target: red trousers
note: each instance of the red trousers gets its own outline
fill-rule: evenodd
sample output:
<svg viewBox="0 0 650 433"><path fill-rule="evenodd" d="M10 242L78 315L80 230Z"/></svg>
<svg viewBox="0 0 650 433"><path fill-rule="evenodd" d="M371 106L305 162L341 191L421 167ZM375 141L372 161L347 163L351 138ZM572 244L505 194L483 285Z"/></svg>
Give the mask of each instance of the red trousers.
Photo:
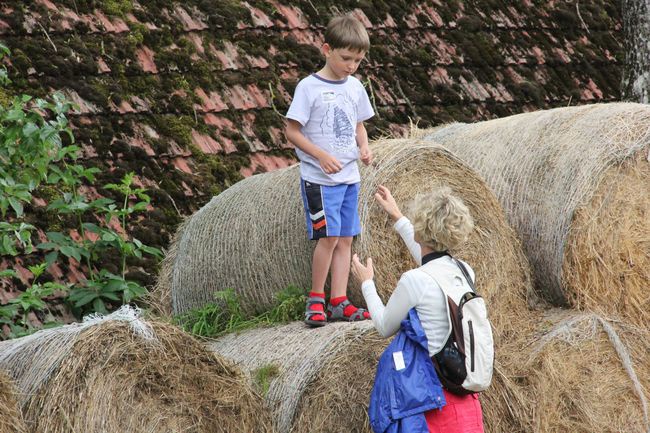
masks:
<svg viewBox="0 0 650 433"><path fill-rule="evenodd" d="M462 396L443 390L446 401L446 405L442 408L425 412L425 416L430 433L484 433L483 423L482 410L479 400L478 394L473 394Z"/></svg>

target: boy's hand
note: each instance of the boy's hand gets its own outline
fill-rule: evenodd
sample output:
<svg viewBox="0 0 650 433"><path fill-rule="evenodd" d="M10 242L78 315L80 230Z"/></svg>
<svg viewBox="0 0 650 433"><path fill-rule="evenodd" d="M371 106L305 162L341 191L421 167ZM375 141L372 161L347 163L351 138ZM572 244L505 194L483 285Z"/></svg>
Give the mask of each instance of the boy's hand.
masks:
<svg viewBox="0 0 650 433"><path fill-rule="evenodd" d="M357 254L354 254L352 259L351 270L353 275L360 284L368 280L372 280L374 277L374 271L371 257L370 259L369 257L365 266L360 262Z"/></svg>
<svg viewBox="0 0 650 433"><path fill-rule="evenodd" d="M333 174L339 172L343 167L340 161L339 161L333 156L326 152L322 152L324 153L318 158L320 166L326 174Z"/></svg>
<svg viewBox="0 0 650 433"><path fill-rule="evenodd" d="M359 150L361 162L362 162L366 165L370 165L372 162L372 151L368 145L360 146Z"/></svg>
<svg viewBox="0 0 650 433"><path fill-rule="evenodd" d="M398 206L389 189L382 185L380 185L377 192L374 196L376 200L395 222L403 216Z"/></svg>

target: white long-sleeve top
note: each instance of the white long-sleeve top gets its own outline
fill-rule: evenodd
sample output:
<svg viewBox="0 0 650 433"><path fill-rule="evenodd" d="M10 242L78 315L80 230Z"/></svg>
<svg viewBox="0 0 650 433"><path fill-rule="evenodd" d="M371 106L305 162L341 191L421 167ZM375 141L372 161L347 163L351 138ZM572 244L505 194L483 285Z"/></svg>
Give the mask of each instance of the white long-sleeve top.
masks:
<svg viewBox="0 0 650 433"><path fill-rule="evenodd" d="M443 284L453 290L466 292L472 290L459 267L449 255L443 255L422 265L421 246L414 240L414 231L412 223L406 217L402 217L394 224L394 228L402 238L414 259L420 267L406 272L401 277L389 300L385 306L379 297L373 280L367 280L362 283L362 292L365 299L374 325L380 335L388 337L394 334L399 330L401 321L406 318L409 310L415 307L428 340L428 346L430 357L439 352L447 340L451 331L446 306L446 299L439 284ZM470 276L474 281L474 272L467 264L463 262ZM435 275L435 280L423 270L424 266Z"/></svg>

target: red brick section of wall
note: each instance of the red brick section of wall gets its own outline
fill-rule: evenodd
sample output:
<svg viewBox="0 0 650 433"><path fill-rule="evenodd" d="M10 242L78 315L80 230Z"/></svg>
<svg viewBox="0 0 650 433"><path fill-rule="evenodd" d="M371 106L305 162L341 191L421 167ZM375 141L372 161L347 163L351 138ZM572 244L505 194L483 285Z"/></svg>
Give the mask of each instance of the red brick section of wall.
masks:
<svg viewBox="0 0 650 433"><path fill-rule="evenodd" d="M298 79L321 67L322 30L333 13L351 11L367 26L373 46L359 72L379 115L368 123L371 137L403 134L411 119L424 127L450 121L479 120L547 107L616 100L619 94L622 37L619 1L550 2L482 0L467 2L448 0L412 1L264 1L188 0L181 3L167 0L117 0L105 3L86 0L9 1L0 2L0 40L11 48L10 71L14 84L11 90L40 96L59 89L79 105L72 122L88 163L102 168L101 182L113 182L127 171L135 171L142 184L152 189L154 211L133 229L144 242L163 247L178 221L240 178L295 163L293 153L282 133L283 117Z"/></svg>

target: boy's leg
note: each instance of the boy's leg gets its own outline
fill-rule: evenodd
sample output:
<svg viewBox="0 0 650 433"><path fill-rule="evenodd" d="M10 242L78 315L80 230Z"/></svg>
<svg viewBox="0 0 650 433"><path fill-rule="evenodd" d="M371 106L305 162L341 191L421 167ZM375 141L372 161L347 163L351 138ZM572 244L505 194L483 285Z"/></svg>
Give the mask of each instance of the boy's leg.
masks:
<svg viewBox="0 0 650 433"><path fill-rule="evenodd" d="M331 298L337 298L346 295L350 269L351 257L351 248L353 239L350 235L345 237L340 237L338 242L335 247L331 259Z"/></svg>
<svg viewBox="0 0 650 433"><path fill-rule="evenodd" d="M337 237L320 238L313 253L312 266L312 289L308 296L306 319L307 324L313 326L320 326L326 322L325 309L325 297L324 288L327 276L329 271L333 253L336 247L338 239Z"/></svg>
<svg viewBox="0 0 650 433"><path fill-rule="evenodd" d="M305 317L305 323L310 326L323 326L327 321L325 313L325 298L324 287L326 278L329 270L333 252L336 246L338 238L334 237L324 238L319 239L313 255L312 264L312 291L308 294Z"/></svg>
<svg viewBox="0 0 650 433"><path fill-rule="evenodd" d="M359 184L347 185L347 186L340 212L340 238L333 252L331 263L331 291L330 306L328 306L328 313L333 319L356 320L369 319L369 313L364 309L359 309L347 301L347 288L350 269L352 238L361 231L358 213L358 202Z"/></svg>
<svg viewBox="0 0 650 433"><path fill-rule="evenodd" d="M312 292L323 293L326 280L333 258L333 253L337 248L339 237L328 237L319 239L313 254L312 267Z"/></svg>
<svg viewBox="0 0 650 433"><path fill-rule="evenodd" d="M340 221L339 216L341 204L343 200L345 188L340 186L328 187L301 180L301 189L309 238L318 242L314 251L312 261L312 287L308 297L305 322L311 326L321 326L327 322L324 309L325 301L324 286L330 269L332 256L338 241L338 232L340 228Z"/></svg>

